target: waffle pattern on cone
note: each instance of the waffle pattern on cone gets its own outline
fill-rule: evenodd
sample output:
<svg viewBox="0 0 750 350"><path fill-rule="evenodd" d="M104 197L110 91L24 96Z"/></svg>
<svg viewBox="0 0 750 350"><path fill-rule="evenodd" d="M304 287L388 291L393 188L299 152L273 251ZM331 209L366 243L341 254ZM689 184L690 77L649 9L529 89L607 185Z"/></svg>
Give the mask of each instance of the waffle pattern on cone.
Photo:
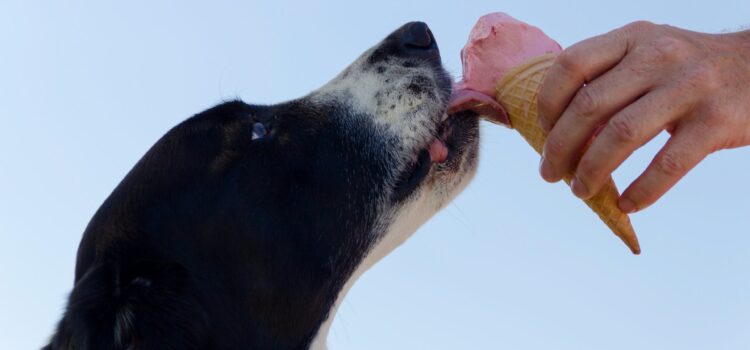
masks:
<svg viewBox="0 0 750 350"><path fill-rule="evenodd" d="M507 112L513 128L518 131L529 144L541 155L546 138L546 134L538 123L537 98L539 89L547 71L554 61L555 55L549 54L532 58L511 70L505 76L498 85L496 99ZM611 176L608 182L594 197L584 201L619 238L636 254L641 253L637 237L627 215L620 210L617 204L619 193ZM571 176L566 176L564 180L570 185Z"/></svg>

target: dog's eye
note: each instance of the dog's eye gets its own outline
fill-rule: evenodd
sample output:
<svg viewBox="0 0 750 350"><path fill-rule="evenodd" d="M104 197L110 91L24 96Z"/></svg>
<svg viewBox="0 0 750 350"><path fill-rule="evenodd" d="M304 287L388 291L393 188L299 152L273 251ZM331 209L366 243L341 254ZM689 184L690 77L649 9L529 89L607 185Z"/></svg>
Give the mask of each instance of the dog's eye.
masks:
<svg viewBox="0 0 750 350"><path fill-rule="evenodd" d="M257 122L253 125L252 132L252 140L256 140L265 137L267 133L267 129L266 128L262 123L258 122Z"/></svg>

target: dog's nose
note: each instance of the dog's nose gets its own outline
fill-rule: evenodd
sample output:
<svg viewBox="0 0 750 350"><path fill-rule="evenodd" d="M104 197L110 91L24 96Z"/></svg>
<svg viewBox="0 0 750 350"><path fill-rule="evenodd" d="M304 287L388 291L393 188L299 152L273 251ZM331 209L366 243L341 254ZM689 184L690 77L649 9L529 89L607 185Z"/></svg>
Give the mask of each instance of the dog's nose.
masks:
<svg viewBox="0 0 750 350"><path fill-rule="evenodd" d="M400 39L403 45L412 49L429 49L436 48L434 37L427 24L420 22L411 22L403 26Z"/></svg>

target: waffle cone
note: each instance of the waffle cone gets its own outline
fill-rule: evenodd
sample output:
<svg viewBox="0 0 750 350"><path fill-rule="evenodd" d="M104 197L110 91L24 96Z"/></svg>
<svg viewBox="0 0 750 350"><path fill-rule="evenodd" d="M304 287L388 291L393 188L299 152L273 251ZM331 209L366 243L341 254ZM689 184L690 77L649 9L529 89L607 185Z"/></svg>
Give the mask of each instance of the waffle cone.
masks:
<svg viewBox="0 0 750 350"><path fill-rule="evenodd" d="M503 106L509 117L512 125L537 152L541 154L546 138L546 133L538 124L537 96L544 77L555 58L553 53L532 58L508 71L497 87L497 92L495 99ZM640 254L640 249L637 237L626 213L622 212L617 205L619 193L611 176L608 182L596 195L584 201L601 219L630 249L635 254ZM567 175L564 179L566 183L570 184L571 176Z"/></svg>

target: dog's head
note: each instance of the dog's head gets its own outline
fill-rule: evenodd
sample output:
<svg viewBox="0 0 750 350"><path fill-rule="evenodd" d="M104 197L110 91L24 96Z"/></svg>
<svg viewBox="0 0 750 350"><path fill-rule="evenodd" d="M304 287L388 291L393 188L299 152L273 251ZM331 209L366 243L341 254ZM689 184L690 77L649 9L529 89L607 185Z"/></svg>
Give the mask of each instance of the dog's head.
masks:
<svg viewBox="0 0 750 350"><path fill-rule="evenodd" d="M272 215L264 215L264 221L274 221L271 228L299 236L300 232L336 242L335 251L323 254L352 262L343 265L358 266L362 259L383 243L391 250L458 194L472 177L476 169L478 142L478 119L472 114L450 116L445 112L450 101L452 80L442 67L439 50L432 34L424 23L414 22L403 26L367 51L326 85L302 98L274 106L251 106L249 118L255 125L255 139L248 143L243 163L247 170L248 182L258 184L248 195L262 208L277 207Z"/></svg>
<svg viewBox="0 0 750 350"><path fill-rule="evenodd" d="M446 112L451 94L451 77L443 70L436 41L425 23L415 22L402 26L364 54L326 85L302 98L275 105L252 105L237 101L225 103L197 115L174 128L151 149L111 195L92 220L80 245L76 276L79 281L97 261L119 261L124 275L141 273L126 271L137 261L171 261L184 268L192 286L213 322L227 321L222 327L233 329L249 314L259 331L247 336L260 345L263 339L313 342L319 346L340 298L359 275L402 242L463 189L475 172L478 146L478 118L472 114L449 116Z"/></svg>
<svg viewBox="0 0 750 350"><path fill-rule="evenodd" d="M278 226L298 224L290 221L289 215L313 215L302 218L309 232L344 244L345 249L332 253L340 259L353 259L344 266L370 265L376 261L363 261L366 256L377 260L403 241L431 216L449 202L464 188L476 170L478 143L478 119L472 113L450 116L445 112L450 101L452 80L443 68L436 41L428 27L422 22L412 22L401 27L366 52L330 82L307 96L281 105L258 108L254 116L268 133L255 141L258 161L252 163L268 173L262 176L273 182L263 190L270 192L259 197L276 201L280 198L289 198L289 207L278 218ZM283 196L270 193L284 188ZM277 160L285 163L272 170Z"/></svg>

